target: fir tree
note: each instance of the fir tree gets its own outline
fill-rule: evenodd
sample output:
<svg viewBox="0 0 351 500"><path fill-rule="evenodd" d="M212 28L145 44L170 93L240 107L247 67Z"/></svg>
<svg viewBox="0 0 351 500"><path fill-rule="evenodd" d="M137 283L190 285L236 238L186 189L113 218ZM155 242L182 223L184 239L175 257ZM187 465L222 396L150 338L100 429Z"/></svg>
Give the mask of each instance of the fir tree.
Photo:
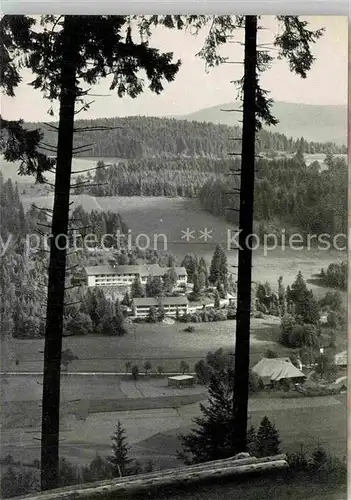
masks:
<svg viewBox="0 0 351 500"><path fill-rule="evenodd" d="M247 434L247 451L250 455L255 456L256 450L256 432L254 426L252 426L248 429Z"/></svg>
<svg viewBox="0 0 351 500"><path fill-rule="evenodd" d="M122 313L119 313L112 317L110 321L111 333L112 335L117 336L122 336L126 334L127 332L124 322L124 317Z"/></svg>
<svg viewBox="0 0 351 500"><path fill-rule="evenodd" d="M172 292L174 287L177 283L178 277L174 267L171 267L164 277L164 290L170 292Z"/></svg>
<svg viewBox="0 0 351 500"><path fill-rule="evenodd" d="M126 306L129 307L131 306L131 300L128 289L125 294L121 303L121 304Z"/></svg>
<svg viewBox="0 0 351 500"><path fill-rule="evenodd" d="M223 285L227 283L227 277L228 273L227 260L226 253L221 245L217 245L211 261L209 279L210 283L214 285L219 283L223 284Z"/></svg>
<svg viewBox="0 0 351 500"><path fill-rule="evenodd" d="M278 280L278 290L279 304L279 308L280 316L284 316L284 315L286 312L286 297L285 288L283 284L283 276L280 276Z"/></svg>
<svg viewBox="0 0 351 500"><path fill-rule="evenodd" d="M197 265L197 261L195 257L193 255L187 254L184 258L181 264L181 266L186 268L187 273L189 282L193 282L193 277L194 275L197 271L198 266Z"/></svg>
<svg viewBox="0 0 351 500"><path fill-rule="evenodd" d="M164 291L164 286L162 280L162 278L158 276L149 276L146 283L146 296L149 297L159 297L163 295Z"/></svg>
<svg viewBox="0 0 351 500"><path fill-rule="evenodd" d="M165 309L163 305L161 303L158 307L157 312L158 321L161 322L164 320L165 316Z"/></svg>
<svg viewBox="0 0 351 500"><path fill-rule="evenodd" d="M176 313L175 317L176 321L179 321L180 320L180 316L179 307L176 307Z"/></svg>
<svg viewBox="0 0 351 500"><path fill-rule="evenodd" d="M131 286L131 294L132 298L141 298L145 296L145 293L139 276L136 276Z"/></svg>
<svg viewBox="0 0 351 500"><path fill-rule="evenodd" d="M113 455L108 457L108 461L112 466L114 475L119 476L123 476L128 475L129 470L129 464L133 461L127 457L130 449L130 448L126 441L125 431L120 421L118 421L116 431L112 437L112 447Z"/></svg>
<svg viewBox="0 0 351 500"><path fill-rule="evenodd" d="M157 323L158 319L158 316L156 307L152 306L149 308L149 312L147 318L147 319L149 323Z"/></svg>
<svg viewBox="0 0 351 500"><path fill-rule="evenodd" d="M182 451L178 452L178 456L186 463L196 463L225 458L233 455L232 442L233 425L232 406L232 370L220 370L212 373L209 385L209 400L208 405L200 404L200 409L202 413L203 417L198 417L193 420L196 425L188 435L181 435L180 439L182 447Z"/></svg>
<svg viewBox="0 0 351 500"><path fill-rule="evenodd" d="M199 294L200 292L199 276L197 272L196 271L193 275L193 293L195 294Z"/></svg>
<svg viewBox="0 0 351 500"><path fill-rule="evenodd" d="M279 434L274 425L269 420L267 417L264 417L261 422L258 430L256 438L255 451L258 457L271 456L276 455L280 453L280 449L279 447L280 443Z"/></svg>
<svg viewBox="0 0 351 500"><path fill-rule="evenodd" d="M214 298L214 308L219 309L220 307L220 296L218 291L216 290Z"/></svg>

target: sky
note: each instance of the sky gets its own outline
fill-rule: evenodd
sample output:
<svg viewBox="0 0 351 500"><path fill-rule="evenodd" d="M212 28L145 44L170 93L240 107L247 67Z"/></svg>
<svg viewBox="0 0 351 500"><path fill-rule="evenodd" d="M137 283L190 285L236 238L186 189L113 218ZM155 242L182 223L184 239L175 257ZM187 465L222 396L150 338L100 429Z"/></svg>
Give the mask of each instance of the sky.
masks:
<svg viewBox="0 0 351 500"><path fill-rule="evenodd" d="M174 52L174 60L181 59L182 65L174 81L170 83L165 82L163 94L157 96L148 90L135 99L128 97L120 98L113 92L109 91L110 79L106 79L95 86L91 92L107 95L104 97L97 97L89 110L80 114L79 118L92 118L137 115L162 116L188 114L203 108L214 106L235 100L237 95L236 87L230 82L242 76L243 68L242 64L223 64L206 72L204 61L196 56L203 44L206 34L205 29L197 36L181 31L157 28L151 37L150 46L156 47L165 52ZM262 86L268 90L274 100L297 103L332 105L347 105L348 63L348 21L346 17L326 16L305 17L310 23L310 29L325 27L325 34L312 46L316 60L306 79L302 79L290 72L288 62L275 60L270 69L264 73L261 79ZM16 119L21 118L27 121L50 121L56 118L58 108L54 106L55 117L50 117L47 113L50 103L43 98L40 92L31 88L28 84L33 77L27 70L23 75L23 81L17 90L15 98L1 96L2 115L7 119ZM278 29L275 18L266 16L261 18L261 24L265 29L259 31L259 43L270 43ZM230 61L243 61L243 47L238 43L230 43L223 48L222 54L230 57ZM240 28L236 33L235 41L243 41L244 32Z"/></svg>

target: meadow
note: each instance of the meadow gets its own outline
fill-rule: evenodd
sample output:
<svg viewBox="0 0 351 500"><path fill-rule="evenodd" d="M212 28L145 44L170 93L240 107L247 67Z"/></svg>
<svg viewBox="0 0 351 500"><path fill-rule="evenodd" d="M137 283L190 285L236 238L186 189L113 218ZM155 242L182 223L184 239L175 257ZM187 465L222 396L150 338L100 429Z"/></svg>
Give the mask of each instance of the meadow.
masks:
<svg viewBox="0 0 351 500"><path fill-rule="evenodd" d="M207 352L222 348L226 350L233 350L236 324L232 319L224 322L212 323L204 323L196 325L194 333L184 332L185 324L168 325L160 324L128 324L128 334L123 337L111 337L91 335L82 337L64 337L63 342L63 349L70 348L79 359L72 362L69 366L69 372L125 372L125 364L128 360L133 364L137 364L142 373L144 361L150 361L153 367L151 371L156 372L158 365L162 365L165 371L178 373L181 360L187 361L192 372L195 363L206 356ZM43 339L21 340L14 339L2 342L2 371L41 372L43 367L43 353L44 343ZM279 333L278 319L273 317L265 320L253 318L251 339L252 353L251 363L257 362L268 348L277 348L283 355L287 350L275 344ZM18 359L18 365L14 364Z"/></svg>

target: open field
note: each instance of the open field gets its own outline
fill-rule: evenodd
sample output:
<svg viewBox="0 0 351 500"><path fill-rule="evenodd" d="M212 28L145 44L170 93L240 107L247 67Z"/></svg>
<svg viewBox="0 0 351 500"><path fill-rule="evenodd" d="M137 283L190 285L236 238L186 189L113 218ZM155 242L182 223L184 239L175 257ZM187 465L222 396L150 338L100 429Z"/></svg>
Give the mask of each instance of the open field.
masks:
<svg viewBox="0 0 351 500"><path fill-rule="evenodd" d="M178 434L187 432L193 426L192 419L200 414L198 402L184 406L147 409L131 411L116 411L118 405L114 411L101 413L77 412L67 412L61 419L61 455L76 463L87 463L98 453L105 455L110 453L111 436L116 424L119 419L126 430L129 442L132 446L131 455L136 458L152 458L158 468L177 466L176 451L179 447ZM346 395L336 397L308 398L296 400L273 400L251 399L249 403L250 422L256 426L266 414L279 430L284 452L299 451L302 445L306 452L310 452L320 444L333 454L341 457L346 454ZM39 457L40 420L30 426L7 428L2 429L2 457L11 454L16 458L29 461Z"/></svg>
<svg viewBox="0 0 351 500"><path fill-rule="evenodd" d="M132 324L127 326L128 334L123 337L90 336L80 337L66 337L63 341L63 349L70 348L79 359L72 362L69 366L69 371L80 372L124 372L126 361L138 364L140 372L145 361L150 361L155 372L158 365L163 365L164 369L171 372L179 370L180 361L185 360L192 370L195 362L203 358L208 352L221 348L233 351L236 323L233 319L223 322L196 324L194 333L184 332L185 324L166 325L162 324ZM41 372L43 367L43 355L44 343L43 339L23 340L2 341L2 371ZM252 319L252 334L251 338L252 354L252 363L256 362L268 348L276 348L275 344L279 330L278 318L271 317L267 319ZM286 350L278 347L281 352L285 354ZM15 365L16 358L20 364Z"/></svg>

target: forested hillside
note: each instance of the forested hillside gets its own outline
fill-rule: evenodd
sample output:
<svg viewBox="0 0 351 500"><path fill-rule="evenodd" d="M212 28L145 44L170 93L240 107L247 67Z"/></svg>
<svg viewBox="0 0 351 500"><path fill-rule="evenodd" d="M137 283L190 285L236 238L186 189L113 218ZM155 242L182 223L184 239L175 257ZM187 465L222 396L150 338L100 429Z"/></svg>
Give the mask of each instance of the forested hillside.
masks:
<svg viewBox="0 0 351 500"><path fill-rule="evenodd" d="M344 159L327 155L325 161L326 169L321 169L317 161L306 167L303 155L299 153L292 158L282 158L271 160L261 158L257 160L255 190L255 221L260 224L262 232L271 230L274 221L279 229L284 223L303 232L320 234L326 232L332 235L347 232L347 166ZM211 160L205 158L191 159L149 159L137 160L108 167L101 161L92 177L93 185L89 193L96 196L171 196L198 197L203 207L213 215L225 217L232 222L236 221L237 212L227 210L228 207L235 208L238 204L238 194L227 194L240 186L240 175L228 176L229 170L240 170L240 158L231 159Z"/></svg>
<svg viewBox="0 0 351 500"><path fill-rule="evenodd" d="M272 108L273 114L279 121L272 131L280 133L296 139L303 137L308 141L334 142L340 145L347 144L347 116L348 114L346 105L315 105L299 103L281 102L275 101ZM176 117L192 121L207 122L232 126L237 124L241 114L235 113L222 112L223 109L238 109L242 103L236 102L229 102L196 111L187 115Z"/></svg>
<svg viewBox="0 0 351 500"><path fill-rule="evenodd" d="M348 180L347 164L343 159L330 157L326 160L329 168L321 172L317 162L307 167L302 158L296 157L289 159L282 159L271 161L263 159L258 160L256 170L254 213L255 220L260 223L262 233L271 231L273 222L277 222L277 229L281 229L285 225L292 226L303 232L314 234L327 233L332 236L339 233L347 234L348 200L347 184ZM228 189L228 178L218 176L215 180L209 179L200 191L199 197L202 204L211 214L224 216L229 220L233 220L233 212L226 211L226 207L234 205L227 195Z"/></svg>
<svg viewBox="0 0 351 500"><path fill-rule="evenodd" d="M43 234L48 232L42 224L49 225L50 219L46 211L33 207L25 214L19 197L17 185L12 184L11 178L5 182L0 172L0 217L1 223L0 234L3 244L1 249L0 270L0 332L1 336L28 338L42 337L44 330L44 321L46 312L48 253L44 248L44 235L41 240L41 247L45 251L30 252L26 244L26 235L32 235L30 245L36 245L38 241L34 237L40 238L36 231ZM72 213L72 224L79 227L86 227L85 231L95 234L98 238L109 232L114 233L119 229L125 234L127 228L119 215L111 212L94 212L88 213L78 206ZM68 267L86 264L87 260L86 252L71 252L68 261ZM67 303L76 301L80 293L79 289L67 290ZM75 316L77 308L73 306L65 308L65 324L69 323L71 316ZM67 273L67 287L71 284L72 273ZM77 245L82 246L78 239ZM104 241L107 246L109 241Z"/></svg>
<svg viewBox="0 0 351 500"><path fill-rule="evenodd" d="M137 117L94 119L96 120L77 120L75 125L77 129L92 127L104 127L108 130L85 131L75 134L74 146L92 145L89 151L82 152L79 156L100 157L111 157L129 159L134 158L157 157L174 157L181 156L222 158L227 156L228 151L240 151L240 141L231 141L231 137L241 138L241 129L236 126L232 127L209 123L163 118L135 116ZM294 140L281 134L265 131L258 133L257 144L257 152L271 152L275 151L292 153L300 149L300 139ZM335 153L345 153L345 147L339 146L329 143L309 143L303 140L303 152L308 153L324 153L329 151ZM41 127L45 135L44 143L56 146L57 134L55 129L42 124L32 123L26 125L31 128Z"/></svg>

